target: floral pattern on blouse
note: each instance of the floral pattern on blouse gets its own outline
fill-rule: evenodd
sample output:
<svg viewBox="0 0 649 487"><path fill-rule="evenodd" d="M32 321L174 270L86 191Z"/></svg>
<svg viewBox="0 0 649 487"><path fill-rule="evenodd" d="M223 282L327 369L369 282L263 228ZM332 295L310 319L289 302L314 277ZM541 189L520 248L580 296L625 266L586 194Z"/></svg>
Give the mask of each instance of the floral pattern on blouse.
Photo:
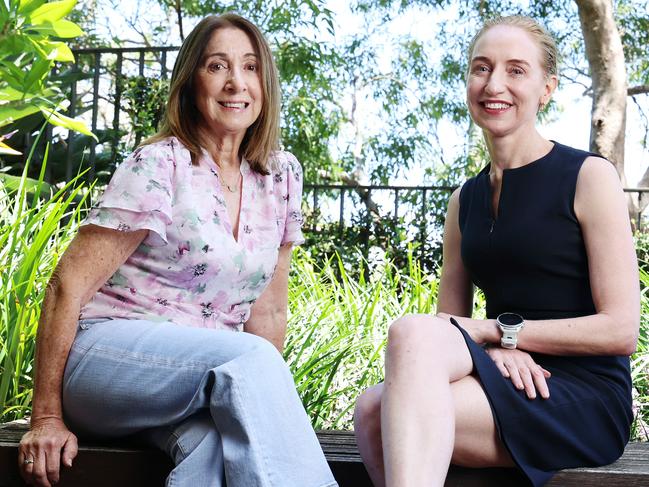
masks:
<svg viewBox="0 0 649 487"><path fill-rule="evenodd" d="M204 152L197 165L192 165L189 151L175 137L139 148L119 166L98 203L90 212L83 225L96 225L121 231L149 230L148 235L137 249L81 310L81 319L108 317L165 321L190 326L241 330L250 313L251 306L270 282L275 270L280 245L288 243L299 244L303 242L301 213L302 171L300 164L292 154L279 151L271 156L270 174L265 176L252 171L244 158L241 165L242 189L238 236L235 240L214 161Z"/></svg>

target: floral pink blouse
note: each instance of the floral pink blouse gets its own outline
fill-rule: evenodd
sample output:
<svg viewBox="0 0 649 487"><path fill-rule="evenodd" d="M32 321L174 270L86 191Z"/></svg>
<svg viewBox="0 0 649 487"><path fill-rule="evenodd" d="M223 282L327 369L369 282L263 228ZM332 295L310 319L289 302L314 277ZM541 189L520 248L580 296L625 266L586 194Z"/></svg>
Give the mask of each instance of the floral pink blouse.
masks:
<svg viewBox="0 0 649 487"><path fill-rule="evenodd" d="M187 326L240 330L249 317L251 306L272 279L281 244L302 244L301 222L302 169L296 158L288 152L277 152L272 155L270 175L264 176L252 171L244 159L241 164L242 188L238 241L234 238L214 161L205 152L197 165L192 165L189 151L174 137L138 149L118 167L104 194L83 223L125 231L149 229L148 237L81 310L81 318L120 318L168 321Z"/></svg>

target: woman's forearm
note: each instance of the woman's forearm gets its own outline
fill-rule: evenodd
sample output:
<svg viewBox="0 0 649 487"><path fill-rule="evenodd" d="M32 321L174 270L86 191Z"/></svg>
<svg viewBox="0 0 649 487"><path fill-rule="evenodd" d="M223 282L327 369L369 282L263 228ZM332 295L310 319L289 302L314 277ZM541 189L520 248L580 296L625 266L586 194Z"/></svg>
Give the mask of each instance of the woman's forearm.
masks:
<svg viewBox="0 0 649 487"><path fill-rule="evenodd" d="M76 334L76 327L80 309L80 302L72 296L67 296L55 273L48 286L42 308L36 341L34 394L33 400L32 421L51 417L62 418L62 408L61 393L63 376L66 362L71 346Z"/></svg>
<svg viewBox="0 0 649 487"><path fill-rule="evenodd" d="M541 320L527 321L524 328L519 334L519 347L524 350L555 355L630 355L636 350L639 327L639 317L637 321L631 316L625 317L600 313L583 317L553 320Z"/></svg>
<svg viewBox="0 0 649 487"><path fill-rule="evenodd" d="M266 339L272 343L277 348L280 353L283 352L287 323L287 317L286 308L280 309L266 309L257 307L251 315L250 319L244 324L244 331L251 333Z"/></svg>
<svg viewBox="0 0 649 487"><path fill-rule="evenodd" d="M574 318L543 320L525 320L524 328L518 334L518 348L527 351L555 355L630 355L635 351L639 327L639 315L632 313L609 314L601 312L597 314ZM501 333L494 319L480 320L464 317L455 317L459 324L479 343L500 343Z"/></svg>

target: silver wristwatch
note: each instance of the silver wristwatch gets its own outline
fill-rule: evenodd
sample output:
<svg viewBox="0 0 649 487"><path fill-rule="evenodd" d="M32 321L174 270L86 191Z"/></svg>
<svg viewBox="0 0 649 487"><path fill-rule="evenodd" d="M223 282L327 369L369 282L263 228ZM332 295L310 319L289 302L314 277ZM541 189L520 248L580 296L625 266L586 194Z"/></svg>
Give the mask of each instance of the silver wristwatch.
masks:
<svg viewBox="0 0 649 487"><path fill-rule="evenodd" d="M496 319L497 324L502 333L501 342L501 347L508 349L514 349L517 347L518 333L524 328L524 320L521 315L514 313L507 312L499 315Z"/></svg>

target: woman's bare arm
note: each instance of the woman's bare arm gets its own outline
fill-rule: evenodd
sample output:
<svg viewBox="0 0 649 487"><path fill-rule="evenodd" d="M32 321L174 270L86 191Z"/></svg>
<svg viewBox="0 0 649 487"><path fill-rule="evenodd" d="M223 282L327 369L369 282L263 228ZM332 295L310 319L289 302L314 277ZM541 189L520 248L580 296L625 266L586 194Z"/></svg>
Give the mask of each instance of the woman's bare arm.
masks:
<svg viewBox="0 0 649 487"><path fill-rule="evenodd" d="M519 334L518 347L524 350L557 355L629 355L635 351L639 329L640 292L636 258L625 198L617 173L610 163L598 157L588 157L584 163L578 178L574 207L582 230L589 263L590 283L596 314L576 318L547 320L527 320L524 328ZM499 343L500 333L494 320L472 320L468 318L457 318L460 322L478 342Z"/></svg>
<svg viewBox="0 0 649 487"><path fill-rule="evenodd" d="M48 285L43 303L36 342L34 394L30 432L25 435L20 446L21 459L34 457L34 464L28 469L23 468L23 475L32 474L26 480L37 485L47 486L58 481L60 456L63 448L63 464L70 465L76 453L76 439L63 424L61 393L64 368L75 335L80 309L133 252L146 236L148 231L123 232L90 225L82 227L62 257Z"/></svg>
<svg viewBox="0 0 649 487"><path fill-rule="evenodd" d="M286 332L288 299L288 279L292 250L292 246L288 244L280 247L277 265L272 280L252 307L250 316L244 327L244 331L266 338L282 353L283 350Z"/></svg>

